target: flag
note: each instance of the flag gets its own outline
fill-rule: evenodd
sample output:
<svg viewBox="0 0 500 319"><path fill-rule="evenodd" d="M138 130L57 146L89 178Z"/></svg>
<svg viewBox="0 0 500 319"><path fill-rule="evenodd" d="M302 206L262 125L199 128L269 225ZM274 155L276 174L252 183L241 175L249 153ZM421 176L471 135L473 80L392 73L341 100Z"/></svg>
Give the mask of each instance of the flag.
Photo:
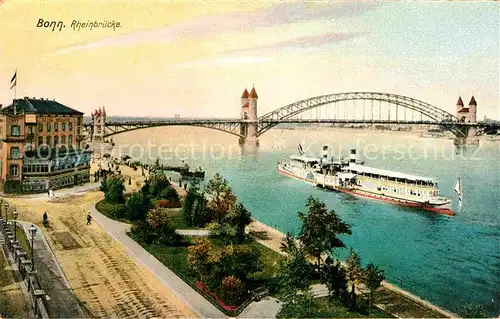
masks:
<svg viewBox="0 0 500 319"><path fill-rule="evenodd" d="M17 70L16 70L11 80L11 85L10 89L14 88L17 84Z"/></svg>
<svg viewBox="0 0 500 319"><path fill-rule="evenodd" d="M454 187L454 190L457 196L459 202L459 206L463 205L462 204L462 183L460 178L459 178Z"/></svg>
<svg viewBox="0 0 500 319"><path fill-rule="evenodd" d="M300 155L304 155L305 153L301 145L299 143L298 148Z"/></svg>

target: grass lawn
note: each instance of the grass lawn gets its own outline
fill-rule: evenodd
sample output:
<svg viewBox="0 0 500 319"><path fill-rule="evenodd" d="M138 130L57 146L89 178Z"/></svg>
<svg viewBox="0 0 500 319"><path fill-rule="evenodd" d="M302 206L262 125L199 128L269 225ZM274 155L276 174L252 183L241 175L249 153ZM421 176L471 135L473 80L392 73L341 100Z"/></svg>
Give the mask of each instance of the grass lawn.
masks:
<svg viewBox="0 0 500 319"><path fill-rule="evenodd" d="M175 229L201 229L196 227L188 226L183 216L182 209L180 208L166 208L168 218L172 225Z"/></svg>
<svg viewBox="0 0 500 319"><path fill-rule="evenodd" d="M157 259L180 277L188 284L203 295L208 300L221 310L224 311L213 299L200 291L195 285L198 280L196 276L191 272L187 260L188 246L192 241L193 238L185 236L186 244L182 246L174 247L165 246L153 244L146 244L137 242ZM253 274L253 278L256 282L253 284L263 285L271 281L275 271L275 265L279 258L283 258L282 256L270 249L252 240L248 240L247 245L260 251L262 260L264 264L264 269L260 272ZM222 241L216 239L212 239L213 244L220 247L223 245Z"/></svg>
<svg viewBox="0 0 500 319"><path fill-rule="evenodd" d="M30 260L31 260L31 241L29 240L28 239L26 234L24 230L21 225L17 224L19 225L16 228L16 233L17 239L19 243L22 248L27 254L26 258ZM14 227L12 225L11 229L13 233Z"/></svg>
<svg viewBox="0 0 500 319"><path fill-rule="evenodd" d="M394 318L392 315L378 308L374 307L369 315L356 312L351 312L344 306L334 301L329 303L328 297L322 297L314 300L315 307L317 311L316 317L325 318Z"/></svg>
<svg viewBox="0 0 500 319"><path fill-rule="evenodd" d="M250 247L255 249L261 253L261 259L264 266L263 270L252 275L252 278L258 281L263 283L264 285L271 280L274 276L276 271L277 265L280 260L284 258L284 256L273 250L261 244L254 240L250 240L248 244Z"/></svg>
<svg viewBox="0 0 500 319"><path fill-rule="evenodd" d="M109 203L104 200L100 200L96 205L96 209L101 213L107 217L111 219L119 221L125 223L130 223L130 221L124 218L120 218L118 219L114 217L113 211L115 211L118 209L125 209L125 204L117 203Z"/></svg>
<svg viewBox="0 0 500 319"><path fill-rule="evenodd" d="M125 209L126 205L118 203L109 203L104 200L100 200L96 205L96 209L101 213L107 217L111 219L126 223L131 223L128 219L122 218L118 219L114 217L113 212L119 209ZM181 208L165 208L170 221L175 229L200 229L200 228L189 226L186 223L183 217L182 210ZM154 198L151 202L153 206L159 200Z"/></svg>

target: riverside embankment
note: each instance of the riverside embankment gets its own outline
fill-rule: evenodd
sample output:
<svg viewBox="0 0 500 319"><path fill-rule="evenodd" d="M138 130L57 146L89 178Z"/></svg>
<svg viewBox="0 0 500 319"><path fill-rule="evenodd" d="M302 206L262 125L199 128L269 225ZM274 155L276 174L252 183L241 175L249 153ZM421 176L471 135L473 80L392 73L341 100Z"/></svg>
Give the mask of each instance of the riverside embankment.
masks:
<svg viewBox="0 0 500 319"><path fill-rule="evenodd" d="M439 307L409 292L386 281L382 281L382 286L376 295L375 303L381 306L381 308L392 314L402 318L427 318L444 317L455 318L459 316ZM257 237L259 242L269 248L281 253L280 246L285 234L261 222L254 220L247 230L252 233ZM364 290L361 286L359 290Z"/></svg>

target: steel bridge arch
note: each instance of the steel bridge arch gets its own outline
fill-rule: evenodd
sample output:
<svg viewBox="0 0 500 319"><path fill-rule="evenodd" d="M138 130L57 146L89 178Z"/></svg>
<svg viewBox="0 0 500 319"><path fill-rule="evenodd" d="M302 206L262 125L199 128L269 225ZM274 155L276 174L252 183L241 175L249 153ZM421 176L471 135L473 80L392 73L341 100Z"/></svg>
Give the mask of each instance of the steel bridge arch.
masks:
<svg viewBox="0 0 500 319"><path fill-rule="evenodd" d="M106 130L107 131L104 135L105 138L110 137L122 133L143 129L151 128L155 127L174 126L192 126L205 128L214 130L230 134L241 138L245 137L238 133L240 129L240 122L223 121L212 123L208 123L211 121L207 121L207 123L185 122L177 122L173 121L171 122L163 122L159 123L153 122L149 123L145 122L141 123L121 123L109 122L105 124Z"/></svg>
<svg viewBox="0 0 500 319"><path fill-rule="evenodd" d="M258 120L259 124L257 134L259 136L278 124L282 120L287 119L293 116L318 107L323 105L330 104L342 101L355 100L366 100L386 102L407 108L418 112L436 121L436 124L443 126L457 136L466 137L465 133L457 127L453 125L460 121L456 116L426 102L409 97L395 94L372 92L348 92L346 93L338 93L319 96L295 102L270 112L262 116Z"/></svg>

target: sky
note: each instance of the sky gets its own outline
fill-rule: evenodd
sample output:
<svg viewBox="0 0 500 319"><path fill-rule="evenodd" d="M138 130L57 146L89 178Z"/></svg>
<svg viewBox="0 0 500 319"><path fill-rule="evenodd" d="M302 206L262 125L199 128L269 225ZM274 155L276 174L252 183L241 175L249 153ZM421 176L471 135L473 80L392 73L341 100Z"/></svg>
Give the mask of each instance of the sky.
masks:
<svg viewBox="0 0 500 319"><path fill-rule="evenodd" d="M353 2L207 1L114 1L0 0L0 104L9 105L15 95L50 98L88 114L100 106L105 106L108 115L133 116L173 116L238 118L240 113L240 97L244 89L254 86L259 96L258 106L260 115L302 99L327 94L357 91L369 91L399 94L414 97L453 113L459 95L467 104L473 94L478 104L478 117L500 118L500 51L500 3L490 2ZM118 28L91 28L72 29L72 23L90 21L121 22ZM36 26L40 21L61 21L66 26L60 30ZM17 93L10 89L10 80L17 68Z"/></svg>

